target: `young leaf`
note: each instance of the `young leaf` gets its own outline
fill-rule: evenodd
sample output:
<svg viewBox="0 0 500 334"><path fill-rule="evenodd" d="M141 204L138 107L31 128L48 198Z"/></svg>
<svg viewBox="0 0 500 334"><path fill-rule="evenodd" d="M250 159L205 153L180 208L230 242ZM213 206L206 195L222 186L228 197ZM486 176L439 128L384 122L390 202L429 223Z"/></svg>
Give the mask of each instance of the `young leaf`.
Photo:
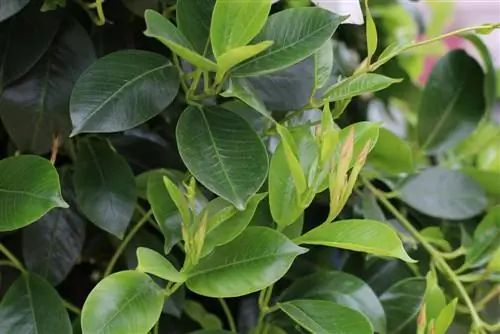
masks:
<svg viewBox="0 0 500 334"><path fill-rule="evenodd" d="M467 176L458 172L445 169L441 167L432 167L409 179L400 189L401 197L406 203L415 209L430 216L438 218L456 220L467 219L476 216L485 209L487 200L483 190L474 180Z"/></svg>
<svg viewBox="0 0 500 334"><path fill-rule="evenodd" d="M18 229L28 225L37 220L52 209L58 207L67 208L68 204L63 199L61 194L59 178L56 170L49 161L41 157L29 155L21 155L0 160L0 231L9 231Z"/></svg>
<svg viewBox="0 0 500 334"><path fill-rule="evenodd" d="M87 218L100 228L122 239L132 217L137 196L137 191L133 174L125 160L112 149L106 141L85 140L80 143L74 175L74 182L78 205Z"/></svg>
<svg viewBox="0 0 500 334"><path fill-rule="evenodd" d="M188 226L192 223L191 215L191 211L187 200L184 194L167 176L163 176L163 181L166 188L171 199L174 203L181 215L183 223Z"/></svg>
<svg viewBox="0 0 500 334"><path fill-rule="evenodd" d="M179 88L179 80L177 72L169 60L161 55L145 51L135 50L127 50L113 53L100 59L89 68L78 80L71 96L70 110L73 127L72 136L81 133L117 132L132 128L147 121L161 112L174 100ZM149 89L152 85L156 89Z"/></svg>
<svg viewBox="0 0 500 334"><path fill-rule="evenodd" d="M500 247L500 205L497 205L489 211L487 215L483 218L477 227L476 227L471 245L467 247L466 259L465 264L472 265L490 252L491 252Z"/></svg>
<svg viewBox="0 0 500 334"><path fill-rule="evenodd" d="M369 65L371 62L371 60L376 51L378 42L377 29L369 8L368 1L369 0L365 0L365 5L366 25L366 29L367 51L367 64Z"/></svg>
<svg viewBox="0 0 500 334"><path fill-rule="evenodd" d="M266 150L259 136L244 119L228 110L218 107L205 107L201 109L190 106L182 114L177 125L176 136L180 154L189 171L207 188L235 205L238 210L244 210L250 197L256 193L262 185L267 175L268 167L268 159Z"/></svg>
<svg viewBox="0 0 500 334"><path fill-rule="evenodd" d="M270 16L261 32L256 37L252 42L256 43L268 40L275 41L272 46L257 56L238 66L234 70L234 74L240 76L253 76L265 74L285 68L297 63L311 55L318 49L328 40L329 40L339 25L346 17L340 16L319 8L292 8L277 13Z"/></svg>
<svg viewBox="0 0 500 334"><path fill-rule="evenodd" d="M209 42L210 44L210 26L213 12L216 0L178 0L176 13L177 19L177 25L180 32L190 43L195 51L201 55L206 56L210 51Z"/></svg>
<svg viewBox="0 0 500 334"><path fill-rule="evenodd" d="M147 28L144 34L149 37L155 38L164 44L174 52L192 64L206 71L217 71L217 64L194 51L194 48L182 33L166 18L160 14L152 10L145 10L145 17Z"/></svg>
<svg viewBox="0 0 500 334"><path fill-rule="evenodd" d="M402 140L391 131L384 128L379 128L379 135L376 143L367 158L367 163L372 165L378 170L383 173L392 174L409 173L414 171L413 158L413 154L411 148L408 143Z"/></svg>
<svg viewBox="0 0 500 334"><path fill-rule="evenodd" d="M4 296L0 305L0 333L15 333L58 334L67 334L72 332L71 325L68 314L63 305L62 301L57 292L50 284L35 274L23 273L10 287Z"/></svg>
<svg viewBox="0 0 500 334"><path fill-rule="evenodd" d="M330 87L324 94L324 98L326 98L331 102L348 99L363 94L375 92L386 88L395 83L399 83L403 79L394 79L379 74L369 73L363 73L363 74L350 78L342 80Z"/></svg>
<svg viewBox="0 0 500 334"><path fill-rule="evenodd" d="M318 334L345 333L368 334L373 333L373 329L367 319L359 313L349 308L332 302L316 300L295 300L284 303L279 303L278 307L297 323L311 333Z"/></svg>
<svg viewBox="0 0 500 334"><path fill-rule="evenodd" d="M271 0L236 1L230 0L217 0L214 9L210 29L210 37L214 54L219 63L221 56L231 50L247 45L259 32L263 27L269 14L271 6Z"/></svg>
<svg viewBox="0 0 500 334"><path fill-rule="evenodd" d="M287 164L289 171L292 176L293 180L297 192L297 196L300 200L302 195L306 190L307 188L307 181L303 171L300 163L297 157L298 153L298 148L297 148L293 137L287 128L277 124L276 129L279 134L281 138L284 152Z"/></svg>
<svg viewBox="0 0 500 334"><path fill-rule="evenodd" d="M148 248L143 247L139 247L136 252L137 254L137 259L138 263L137 270L143 272L148 273L169 281L174 282L184 282L186 279L185 275L177 270L165 257L153 250Z"/></svg>
<svg viewBox="0 0 500 334"><path fill-rule="evenodd" d="M200 262L186 273L188 276L187 287L194 292L204 296L213 297L237 297L261 290L277 281L288 271L295 257L306 252L307 250L294 244L280 233L265 227L249 227L235 239L228 243L215 249L210 255L200 260Z"/></svg>
<svg viewBox="0 0 500 334"><path fill-rule="evenodd" d="M450 302L445 308L443 308L435 322L435 334L446 334L448 329L453 322L455 316L456 308L456 307L458 300L456 297L455 299Z"/></svg>
<svg viewBox="0 0 500 334"><path fill-rule="evenodd" d="M352 219L323 224L311 230L294 241L298 244L304 244L321 245L364 252L380 256L384 256L395 257L407 262L415 262L408 255L404 249L400 239L394 230L385 224L379 222L367 220L358 220Z"/></svg>
<svg viewBox="0 0 500 334"><path fill-rule="evenodd" d="M500 273L500 248L497 248L497 250L493 252L487 266L487 271L491 272L492 273Z"/></svg>
<svg viewBox="0 0 500 334"><path fill-rule="evenodd" d="M164 297L164 293L153 281L147 274L136 271L123 271L111 275L102 280L91 292L87 298L83 307L81 319L83 334L107 333L112 334L127 334L148 333L159 319L163 305Z"/></svg>
<svg viewBox="0 0 500 334"><path fill-rule="evenodd" d="M446 298L444 293L438 284L437 278L435 272L431 270L428 273L426 277L426 289L424 297L426 316L427 321L436 320L439 315L446 305Z"/></svg>

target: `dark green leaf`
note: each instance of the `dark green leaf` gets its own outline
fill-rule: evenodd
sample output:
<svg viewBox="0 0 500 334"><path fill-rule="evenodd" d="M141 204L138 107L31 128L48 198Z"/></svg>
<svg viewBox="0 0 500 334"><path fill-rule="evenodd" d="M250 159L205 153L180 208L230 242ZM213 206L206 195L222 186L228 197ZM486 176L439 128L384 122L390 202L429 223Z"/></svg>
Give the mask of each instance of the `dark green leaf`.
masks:
<svg viewBox="0 0 500 334"><path fill-rule="evenodd" d="M85 132L116 132L126 130L145 122L163 111L173 100L177 94L179 87L179 80L177 72L169 60L161 55L145 51L135 50L128 50L112 53L99 60L94 64L79 78L72 93L70 106L73 129L72 135Z"/></svg>
<svg viewBox="0 0 500 334"><path fill-rule="evenodd" d="M144 13L146 9L152 9L157 11L161 11L170 4L175 4L175 0L122 0L122 2L125 6L129 10L136 15L140 17L144 17Z"/></svg>
<svg viewBox="0 0 500 334"><path fill-rule="evenodd" d="M373 329L367 319L359 313L347 307L327 301L315 300L295 300L288 302L278 304L279 308L295 321L311 333L318 334L346 333L367 334L373 333Z"/></svg>
<svg viewBox="0 0 500 334"><path fill-rule="evenodd" d="M176 136L180 154L188 169L203 185L216 194L234 204L239 210L243 210L251 196L255 194L262 185L267 175L268 167L268 161L266 149L257 134L245 120L232 112L219 107L206 107L202 109L195 107L188 107L181 116L177 125Z"/></svg>
<svg viewBox="0 0 500 334"><path fill-rule="evenodd" d="M83 307L81 320L82 324L83 334L94 334L98 333L119 334L127 334L148 333L159 319L163 305L164 296L163 292L152 280L148 275L137 271L122 271L109 276L100 282L89 295Z"/></svg>
<svg viewBox="0 0 500 334"><path fill-rule="evenodd" d="M480 66L475 59L468 55L465 51L457 50L447 54L434 66L426 85L419 108L417 132L418 140L422 147L431 152L442 152L453 147L459 142L471 134L481 119L485 112L484 84L484 74Z"/></svg>
<svg viewBox="0 0 500 334"><path fill-rule="evenodd" d="M178 0L176 13L177 17L177 24L180 31L192 45L194 50L200 54L205 55L210 52L209 43L211 19L216 0Z"/></svg>
<svg viewBox="0 0 500 334"><path fill-rule="evenodd" d="M26 6L29 2L29 0L1 0L0 5L0 22L1 22L16 14L17 13Z"/></svg>
<svg viewBox="0 0 500 334"><path fill-rule="evenodd" d="M445 169L441 167L432 167L409 179L403 186L400 191L402 199L409 205L415 209L430 216L438 218L456 220L466 219L476 216L484 210L487 204L487 200L483 190L473 179L459 172Z"/></svg>
<svg viewBox="0 0 500 334"><path fill-rule="evenodd" d="M201 260L197 265L187 272L188 276L187 286L191 290L202 295L212 297L235 297L245 295L262 289L272 284L282 277L289 269L295 257L306 252L306 249L297 246L283 235L273 230L263 227L250 227L229 243L215 249L213 253Z"/></svg>
<svg viewBox="0 0 500 334"><path fill-rule="evenodd" d="M367 163L372 165L381 172L390 174L407 173L414 171L413 160L413 154L410 145L398 137L392 132L384 128L380 128L377 142L368 156Z"/></svg>
<svg viewBox="0 0 500 334"><path fill-rule="evenodd" d="M7 158L0 161L0 231L8 231L17 229L23 227L32 223L40 218L50 210L57 207L67 208L68 204L63 199L61 194L59 178L56 169L52 166L48 160L37 156L25 155L15 157Z"/></svg>
<svg viewBox="0 0 500 334"><path fill-rule="evenodd" d="M4 91L0 104L0 115L5 127L18 149L39 154L44 154L50 152L54 136L58 136L64 141L71 132L71 124L69 112L69 103L73 85L81 74L95 59L95 54L92 42L83 27L76 20L72 19L65 22L48 51L29 72Z"/></svg>
<svg viewBox="0 0 500 334"><path fill-rule="evenodd" d="M282 69L292 65L310 56L328 40L329 40L338 26L346 18L319 8L292 8L277 13L270 16L262 30L251 43L256 43L268 40L274 41L274 44L264 52L235 68L234 73L239 76L260 75Z"/></svg>
<svg viewBox="0 0 500 334"><path fill-rule="evenodd" d="M13 283L4 297L0 306L0 333L39 334L67 334L72 332L71 325L68 314L64 307L61 299L58 294L50 284L41 278L34 274L24 273L18 280Z"/></svg>
<svg viewBox="0 0 500 334"><path fill-rule="evenodd" d="M137 196L137 192L134 177L126 161L112 149L106 141L97 141L85 140L80 143L74 175L74 181L78 204L83 213L96 225L106 231L113 234L119 238L122 238L132 217Z"/></svg>
<svg viewBox="0 0 500 334"><path fill-rule="evenodd" d="M184 312L192 319L196 322L203 328L209 330L222 330L222 324L219 318L215 315L209 312L204 308L202 304L191 300L188 300L187 299Z"/></svg>
<svg viewBox="0 0 500 334"><path fill-rule="evenodd" d="M172 282L183 282L186 278L184 274L180 272L164 257L162 255L151 249L143 247L137 248L137 255L138 263L137 270L143 272L151 274Z"/></svg>

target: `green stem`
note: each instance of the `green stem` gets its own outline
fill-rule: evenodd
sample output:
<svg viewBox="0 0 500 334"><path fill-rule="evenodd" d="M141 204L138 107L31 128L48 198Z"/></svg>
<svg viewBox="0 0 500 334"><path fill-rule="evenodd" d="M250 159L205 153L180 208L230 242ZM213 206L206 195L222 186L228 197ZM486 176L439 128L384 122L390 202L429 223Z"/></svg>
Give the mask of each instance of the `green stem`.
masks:
<svg viewBox="0 0 500 334"><path fill-rule="evenodd" d="M495 297L500 294L500 284L494 288L485 296L479 301L476 303L475 307L477 311L479 311L483 310L486 305Z"/></svg>
<svg viewBox="0 0 500 334"><path fill-rule="evenodd" d="M178 71L181 86L185 94L187 94L188 90L188 88L186 82L184 78L184 73L180 65L179 58L176 56L178 55L173 54L172 59L173 57L173 62Z"/></svg>
<svg viewBox="0 0 500 334"><path fill-rule="evenodd" d="M218 298L219 301L221 305L227 319L229 327L232 332L237 333L237 330L234 319L230 310L227 304L223 298Z"/></svg>
<svg viewBox="0 0 500 334"><path fill-rule="evenodd" d="M258 302L260 311L256 328L255 334L265 333L265 324L264 319L267 314L272 312L272 306L270 309L269 304L270 300L271 300L274 284L260 291Z"/></svg>
<svg viewBox="0 0 500 334"><path fill-rule="evenodd" d="M153 330L153 334L159 334L159 326L160 322L158 321L155 325Z"/></svg>
<svg viewBox="0 0 500 334"><path fill-rule="evenodd" d="M367 180L363 179L365 185L374 195L394 216L405 228L426 250L432 257L440 270L444 273L457 289L460 295L470 312L471 318L472 318L473 328L481 328L483 324L475 307L465 288L455 273L442 256L440 252L433 247L425 238L421 236L417 229L416 230L408 219L400 213L400 212L384 195L383 193L376 188Z"/></svg>
<svg viewBox="0 0 500 334"><path fill-rule="evenodd" d="M180 282L172 285L167 286L167 287L164 292L165 296L165 298L168 298L180 288L183 284L184 283Z"/></svg>
<svg viewBox="0 0 500 334"><path fill-rule="evenodd" d="M466 254L466 251L464 247L460 247L455 250L451 252L442 252L441 255L444 258L448 260L452 260L457 258Z"/></svg>
<svg viewBox="0 0 500 334"><path fill-rule="evenodd" d="M65 300L63 300L63 304L67 310L71 311L72 312L77 315L79 315L81 314L81 310L77 307L69 302Z"/></svg>
<svg viewBox="0 0 500 334"><path fill-rule="evenodd" d="M26 271L24 267L20 261L2 244L0 242L0 253L3 253L8 260L10 261L11 265L11 266L15 267L24 273Z"/></svg>
<svg viewBox="0 0 500 334"><path fill-rule="evenodd" d="M134 236L140 229L149 219L152 214L152 210L149 210L139 221L120 244L116 250L107 267L102 277L106 277L111 274L117 261L123 252Z"/></svg>

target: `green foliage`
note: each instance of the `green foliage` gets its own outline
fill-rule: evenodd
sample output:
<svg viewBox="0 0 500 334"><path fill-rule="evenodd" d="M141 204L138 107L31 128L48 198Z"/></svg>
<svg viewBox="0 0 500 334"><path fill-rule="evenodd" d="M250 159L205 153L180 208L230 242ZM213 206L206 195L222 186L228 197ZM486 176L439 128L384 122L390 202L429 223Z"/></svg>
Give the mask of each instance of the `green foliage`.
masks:
<svg viewBox="0 0 500 334"><path fill-rule="evenodd" d="M494 119L498 78L487 47L477 36L500 28L497 22L439 35L450 6L434 4L435 14L428 24L399 2L364 1L364 26L346 25L347 13L336 13L337 3L324 1L208 0L39 1L0 0L0 334L72 334L248 333L445 334L460 326L472 334L499 332L498 306L500 263L500 127ZM451 35L470 40L480 56L460 50L446 52L441 40ZM426 82L417 80L428 55L440 57ZM424 32L433 38L420 40L417 32ZM352 14L358 16L362 9L355 4Z"/></svg>

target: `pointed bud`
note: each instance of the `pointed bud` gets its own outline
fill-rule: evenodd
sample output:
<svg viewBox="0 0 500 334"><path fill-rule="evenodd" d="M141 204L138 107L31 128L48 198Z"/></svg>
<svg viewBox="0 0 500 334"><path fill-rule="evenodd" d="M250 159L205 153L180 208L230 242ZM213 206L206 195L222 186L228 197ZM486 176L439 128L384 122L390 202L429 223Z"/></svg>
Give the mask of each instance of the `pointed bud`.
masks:
<svg viewBox="0 0 500 334"><path fill-rule="evenodd" d="M417 320L417 324L419 328L425 328L427 322L426 309L427 308L425 303L423 303L418 316Z"/></svg>

